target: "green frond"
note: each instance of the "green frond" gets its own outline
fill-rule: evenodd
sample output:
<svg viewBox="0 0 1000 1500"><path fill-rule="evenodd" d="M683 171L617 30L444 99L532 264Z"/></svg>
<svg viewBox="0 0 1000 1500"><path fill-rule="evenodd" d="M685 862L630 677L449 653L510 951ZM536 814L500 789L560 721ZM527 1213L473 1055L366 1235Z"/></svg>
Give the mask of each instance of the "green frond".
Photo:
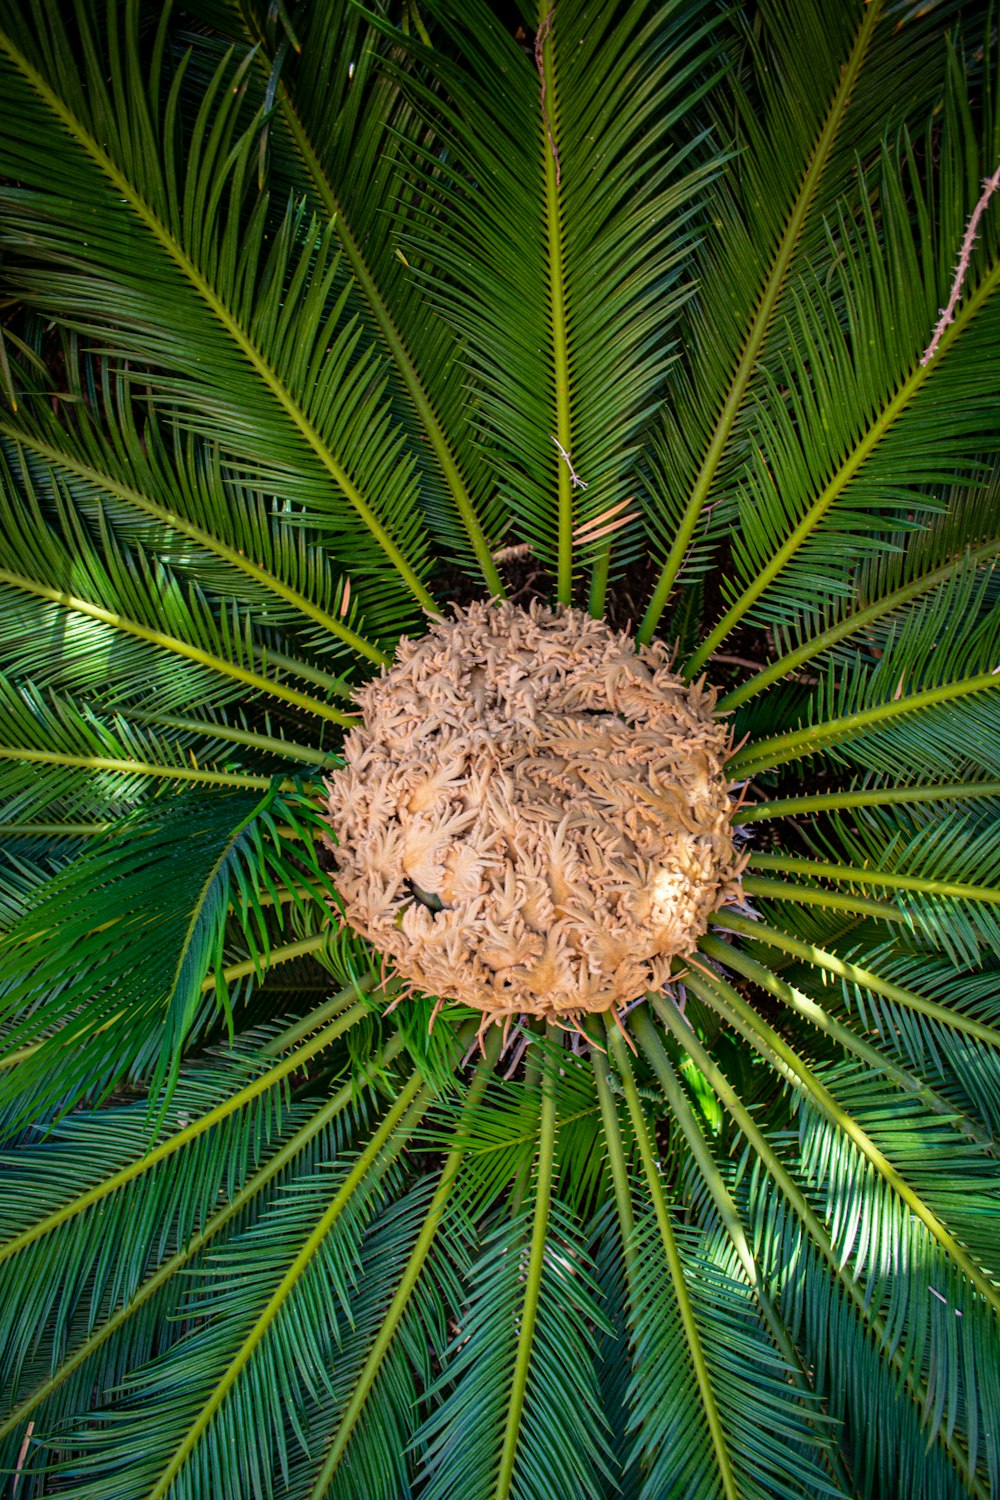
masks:
<svg viewBox="0 0 1000 1500"><path fill-rule="evenodd" d="M297 803L274 788L259 800L236 795L232 800L189 795L186 806L174 803L167 828L140 818L114 830L40 890L29 912L7 933L3 957L5 978L4 1013L26 1018L6 1032L5 1045L16 1049L39 1037L43 1045L19 1071L17 1090L31 1089L34 1111L72 1108L84 1093L96 1099L124 1080L151 1077L154 1088L175 1071L185 1037L197 1020L204 979L214 972L216 1003L227 1003L227 990L220 977L225 939L232 911L259 972L266 968L271 941L264 902L276 900L276 884L303 891L296 902L334 900L333 890L317 865L311 837L286 844L277 825L288 817L311 833L317 815L303 798ZM127 882L130 898L123 902L115 881Z"/></svg>
<svg viewBox="0 0 1000 1500"><path fill-rule="evenodd" d="M827 745L848 746L838 755L862 761L882 749L893 742L900 748L908 743L924 744L924 753L917 749L917 768L943 769L931 759L938 746L947 750L949 723L953 723L952 703L972 694L983 694L983 702L964 714L966 721L975 723L978 709L987 725L996 718L996 704L992 696L1000 682L993 668L912 692L890 695L887 677L857 670L842 676L836 683L838 707L855 695L869 698L865 706L839 713L815 725L763 740L736 753L731 764L734 771L749 775L825 749ZM995 759L990 742L981 747L973 742L960 749L982 757L978 765L988 770ZM973 756L959 757L959 747L951 742L951 763L966 766Z"/></svg>
<svg viewBox="0 0 1000 1500"><path fill-rule="evenodd" d="M918 546L933 529L933 523L923 532L908 532L895 544L882 546L869 561L879 564L875 578L856 577L857 598L874 597L875 603L843 612L838 622L817 630L815 615L807 622L810 633L804 642L721 700L722 711L733 709L766 688L800 670L808 662L854 637L866 652L883 654L885 640L896 641L905 636L909 647L913 633L934 629L931 623L956 617L968 602L969 584L978 569L993 568L1000 546L998 538L970 547L966 541L958 555L924 573L912 568L913 556L923 550ZM907 581L894 588L886 588L887 559L910 562ZM930 608L910 609L912 601L927 597ZM850 660L851 648L846 647L842 659ZM943 519L953 520L952 510ZM800 633L804 620L799 616Z"/></svg>
<svg viewBox="0 0 1000 1500"><path fill-rule="evenodd" d="M917 487L962 479L992 434L992 382L983 355L996 341L1000 260L988 263L930 364L920 363L927 331L935 322L938 286L915 296L921 265L933 260L931 248L907 233L909 209L895 159L886 159L881 175L883 226L881 242L871 219L830 246L845 285L840 289L846 328L837 317L837 294L818 279L800 288L785 364L761 399L758 441L743 478L731 592L735 602L689 662L688 671L696 673L740 620L761 606L760 619L786 616L803 596L812 604L817 592L847 592L849 579L843 561L885 545L879 534L907 515L935 509L938 503ZM866 350L865 364L858 364L857 351L863 340ZM791 389L783 399L778 384Z"/></svg>
<svg viewBox="0 0 1000 1500"><path fill-rule="evenodd" d="M831 1275L819 1275L820 1253L804 1238L792 1215L773 1193L766 1174L758 1173L746 1183L747 1210L764 1263L774 1267L774 1282L798 1342L813 1370L816 1387L828 1414L844 1423L844 1437L849 1444L855 1490L863 1494L903 1492L951 1497L988 1493L974 1480L969 1453L947 1440L928 1443L924 1414L927 1407L927 1386L907 1374L895 1343L900 1322L889 1329L879 1317L866 1326L862 1298L847 1297ZM888 1360L895 1368L892 1382L878 1378ZM932 1301L925 1282L921 1315Z"/></svg>
<svg viewBox="0 0 1000 1500"><path fill-rule="evenodd" d="M900 1213L908 1209L913 1224L922 1223L932 1244L927 1254L945 1252L944 1260L994 1312L1000 1311L1000 1295L988 1269L984 1272L967 1253L935 1209L922 1196L911 1180L893 1164L859 1121L858 1114L842 1108L816 1071L798 1054L747 1004L730 984L713 976L710 983L711 1004L797 1092L804 1108L811 1109L837 1131L842 1151L856 1154ZM987 1190L981 1152L977 1147L975 1157L979 1173L978 1187ZM938 1122L921 1111L919 1117L928 1129L938 1129ZM957 1154L957 1146L952 1131L945 1134ZM912 1111L912 1103L904 1100L904 1106Z"/></svg>
<svg viewBox="0 0 1000 1500"><path fill-rule="evenodd" d="M379 392L378 371L369 358L354 361L358 331L344 316L344 293L328 230L290 205L272 234L267 234L267 195L255 194L248 182L260 121L245 127L239 116L245 66L222 61L182 141L176 81L164 98L159 73L163 55L154 54L150 78L143 78L133 7L121 41L127 71L115 69L109 82L95 68L98 44L85 20L76 43L90 63L86 93L80 87L71 44L54 12L46 14L38 39L22 24L2 40L4 74L22 134L6 136L2 170L23 185L5 196L11 263L19 236L31 236L37 270L27 271L18 293L36 309L50 311L90 338L105 339L112 328L121 357L149 373L128 380L189 429L215 440L246 479L294 504L351 554L359 574L396 572L422 607L434 606L418 575L423 563L413 469ZM75 232L82 200L94 216L94 235L80 246ZM62 222L41 205L63 202ZM267 459L261 464L261 437L268 429ZM40 156L37 143L52 140L52 152ZM368 499L354 477L364 473Z"/></svg>
<svg viewBox="0 0 1000 1500"><path fill-rule="evenodd" d="M914 1073L892 1061L886 1054L831 1013L832 1009L841 1010L840 1004L819 1004L808 995L749 956L739 946L724 944L707 935L702 941L701 950L722 967L734 970L777 998L839 1044L845 1053L868 1064L874 1074L890 1079L906 1092L919 1098L924 1107L948 1120L981 1145L992 1150L994 1143L989 1130L979 1123L985 1111L974 1108L969 1114L959 1115L953 1102L955 1079L946 1080L953 1085L951 1092L939 1092L924 1082L927 1057L922 1056L920 1072ZM980 1060L986 1065L978 1071L990 1077L992 1057L987 1053ZM877 1034L878 1043L886 1041L883 1027ZM935 1073L941 1076L944 1072L939 1060ZM898 1055L906 1050L897 1046L892 1049ZM966 1044L961 1050L966 1054L973 1050ZM995 1091L995 1080L986 1094Z"/></svg>
<svg viewBox="0 0 1000 1500"><path fill-rule="evenodd" d="M364 1486L366 1494L379 1495L390 1472L397 1487L406 1485L405 1475L396 1471L404 1455L407 1435L400 1421L407 1407L416 1404L417 1394L408 1378L407 1360L414 1348L413 1332L408 1325L414 1315L425 1323L421 1329L418 1322L416 1348L420 1349L421 1333L434 1346L434 1303L421 1276L447 1275L436 1243L466 1151L458 1144L450 1150L409 1259L354 1384L336 1430L324 1445L324 1460L311 1494L329 1495L333 1481ZM499 1050L499 1038L494 1031L462 1106L463 1119L476 1116ZM387 1446L385 1432L396 1427L397 1447ZM410 1361L426 1369L426 1355Z"/></svg>
<svg viewBox="0 0 1000 1500"><path fill-rule="evenodd" d="M269 1391L270 1408L260 1432L278 1445L278 1463L266 1467L282 1469L286 1422L304 1439L297 1409L307 1393L315 1400L329 1380L326 1369L337 1340L335 1317L351 1318L350 1291L363 1263L359 1232L377 1209L382 1179L426 1105L428 1092L417 1075L407 1082L356 1160L348 1156L341 1171L295 1182L289 1202L277 1202L272 1224L262 1220L246 1246L236 1241L207 1266L201 1286L194 1287L191 1312L207 1319L208 1360L184 1359L184 1376L201 1373L200 1388L184 1412L171 1399L160 1453L150 1453L149 1476L156 1476L149 1495L164 1496L171 1490L197 1496L218 1466L214 1443L229 1444L232 1431L251 1418L260 1421L262 1397ZM243 1272L248 1255L258 1266L249 1309ZM244 1324L235 1352L228 1325L230 1318ZM269 1380L273 1360L285 1371L285 1380L276 1387ZM261 1455L249 1455L247 1481L251 1483ZM135 1466L129 1457L128 1485L135 1485ZM100 1454L102 1467L110 1455Z"/></svg>
<svg viewBox="0 0 1000 1500"><path fill-rule="evenodd" d="M638 1218L629 1263L630 1294L639 1335L635 1351L630 1425L641 1435L633 1459L644 1472L643 1495L682 1495L698 1489L735 1494L755 1485L777 1495L839 1493L825 1478L808 1451L818 1441L809 1419L809 1401L789 1385L792 1372L772 1346L753 1306L753 1289L737 1278L739 1247L712 1247L700 1234L687 1235L665 1199L628 1063L619 1044L614 1050L617 1064L623 1068L624 1092L646 1169L645 1187L653 1205ZM756 1357L762 1363L746 1386L729 1383L726 1349L740 1349L739 1366ZM678 1373L691 1360L702 1399L696 1402L694 1381L687 1388ZM649 1440L666 1420L678 1433L672 1441ZM737 1218L728 1191L724 1190L731 1227ZM760 1402L760 1409L747 1420L747 1401ZM743 1237L744 1272L753 1259ZM678 1449L685 1451L685 1463L678 1463ZM707 1409L707 1432L704 1425L701 1409Z"/></svg>
<svg viewBox="0 0 1000 1500"><path fill-rule="evenodd" d="M719 1069L678 1014L658 1000L655 1007L663 1022L695 1061L746 1140L756 1162L738 1198L752 1227L755 1253L778 1298L782 1311L813 1372L816 1392L825 1397L828 1414L845 1422L863 1471L855 1477L867 1493L882 1482L895 1483L897 1474L908 1474L921 1492L963 1493L948 1465L949 1459L976 1492L975 1457L954 1441L953 1431L939 1423L931 1430L944 1451L935 1453L918 1433L926 1421L930 1402L921 1375L913 1372L907 1351L900 1347L900 1331L903 1326L920 1331L935 1314L921 1285L904 1315L888 1320L865 1292L837 1242L843 1233L865 1253L870 1237L855 1241L856 1218L835 1219L828 1228L798 1178L794 1162L785 1158L784 1142L768 1140ZM887 1426L871 1428L869 1405L857 1406L857 1388L836 1372L846 1358L857 1373L873 1358L889 1361L899 1379L876 1394L887 1413ZM871 1176L893 1212L884 1243L891 1248L894 1234L903 1234L897 1202L879 1180ZM717 1003L720 982L691 975L688 983L709 1004ZM899 1303L910 1297L911 1281L905 1274L897 1282ZM819 1115L832 1139L847 1145L825 1113ZM835 1274L816 1277L816 1256ZM908 1235L915 1234L913 1219L905 1221ZM962 1308L976 1305L963 1293ZM900 1385L909 1400L899 1400ZM832 1402L826 1392L837 1391Z"/></svg>
<svg viewBox="0 0 1000 1500"><path fill-rule="evenodd" d="M669 1410L668 1393L680 1384L685 1409L680 1417L685 1429L697 1424L699 1441L690 1443L690 1469L683 1476L679 1492L692 1487L712 1488L729 1499L739 1493L730 1436L724 1427L714 1371L710 1369L702 1331L694 1310L692 1291L680 1254L678 1243L633 1076L622 1046L613 1052L622 1078L628 1110L645 1172L646 1188L652 1202L651 1225L660 1254L635 1254L633 1266L633 1297L639 1297L643 1278L652 1271L656 1277L656 1297L669 1299L674 1317L670 1351L657 1350L657 1358L664 1361L667 1386L655 1401L660 1421ZM684 1386L676 1378L677 1363L690 1363L694 1379ZM648 1390L649 1369L639 1371ZM609 1047L612 1043L611 1026L605 1024Z"/></svg>
<svg viewBox="0 0 1000 1500"><path fill-rule="evenodd" d="M908 17L907 46L900 47L894 8L882 5L790 5L780 0L759 9L756 29L747 22L740 43L742 69L734 72L730 97L717 100L727 134L734 126L740 148L714 201L701 248L699 293L685 330L686 358L672 386L676 396L662 418L658 505L670 548L640 630L640 639L650 639L677 578L697 561L710 535L716 541L730 524L743 479L758 447L757 414L780 415L780 406L761 401L761 392L781 380L792 334L790 315L821 254L828 222L835 217L858 163L876 158L885 138L909 118L920 129L940 99L941 77L933 34L946 16L941 12ZM950 222L953 246L960 235L960 222Z"/></svg>
<svg viewBox="0 0 1000 1500"><path fill-rule="evenodd" d="M244 1183L194 1234L187 1235L180 1249L160 1262L156 1270L65 1356L57 1367L41 1374L37 1387L23 1399L0 1430L0 1441L16 1434L41 1404L57 1398L61 1408L79 1399L79 1371L86 1369L82 1379L92 1386L96 1378L98 1387L106 1389L110 1381L95 1377L89 1362L112 1340L115 1347L101 1356L113 1369L127 1365L122 1352L122 1341L143 1339L150 1320L159 1321L179 1284L173 1279L194 1260L201 1250L256 1201L267 1185L293 1163L305 1171L323 1149L323 1132L357 1097L353 1080L310 1116ZM387 1064L399 1047L391 1041L382 1055ZM143 1307L147 1308L137 1326L131 1322Z"/></svg>
<svg viewBox="0 0 1000 1500"><path fill-rule="evenodd" d="M837 814L808 840L821 856L808 858L776 852L751 855L750 867L828 880L839 886L846 884L878 894L897 892L901 910L945 952L961 952L971 964L980 961L980 950L996 950L1000 935L995 908L1000 902L1000 868L997 864L994 831L988 812L978 818L961 808L929 816L914 823L903 810L889 824L876 808L850 829ZM821 858L823 853L833 854L833 860ZM975 873L977 884L968 880Z"/></svg>
<svg viewBox="0 0 1000 1500"><path fill-rule="evenodd" d="M959 1390L968 1388L968 1365L977 1366L992 1342L993 1324L982 1300L975 1296L953 1262L928 1246L915 1221L890 1202L885 1188L854 1162L853 1154L805 1109L800 1126L802 1167L835 1209L843 1247L856 1244L865 1268L867 1286L882 1278L884 1266L895 1266L887 1308L887 1323L898 1328L904 1303L915 1364L933 1397L924 1415L930 1432L951 1427ZM935 1198L966 1241L969 1237L989 1259L994 1253L995 1179L978 1148L961 1150L954 1132L898 1097L879 1096L867 1071L862 1089L846 1070L844 1079L829 1077L853 1115L874 1131L910 1180L928 1186L933 1175ZM996 1472L995 1436L987 1429L977 1431L981 1409L975 1400L967 1428L970 1457L985 1443L987 1471ZM992 1373L976 1380L985 1408L993 1405ZM954 1175L942 1176L935 1163L954 1160ZM960 1317L961 1337L941 1337L946 1328L953 1328Z"/></svg>
<svg viewBox="0 0 1000 1500"><path fill-rule="evenodd" d="M722 920L715 924L722 931L732 931L780 952L791 954L817 966L851 986L857 986L930 1018L987 1044L1000 1047L1000 1032L967 1013L957 986L949 993L947 1005L915 990L910 990L821 948L769 924L748 921L737 913L726 911ZM906 956L911 965L918 963L918 955L911 952ZM956 981L953 966L948 965L949 980ZM857 943L854 931L847 934L850 943ZM925 963L928 956L926 949L921 957ZM904 954L896 954L897 964ZM885 948L879 958L884 961ZM775 967L773 959L769 959L770 966Z"/></svg>
<svg viewBox="0 0 1000 1500"><path fill-rule="evenodd" d="M1000 617L997 430L1000 126L994 6L979 0L762 0L724 8L709 0L384 0L301 6L252 1L0 6L0 837L0 1465L17 1500L478 1500L986 1499L1000 1488L1000 959ZM344 841L323 775L343 758L357 696L437 611L506 593L518 605L575 605L669 654L733 733L726 767L743 870L657 993L627 995L607 1014L487 1015L422 989L340 917ZM566 817L593 819L594 850L620 841L618 808L592 805L583 784ZM556 856L530 876L561 906ZM606 668L621 689L640 666L625 648ZM503 865L515 837L499 825L487 860ZM493 921L484 880L469 922Z"/></svg>
<svg viewBox="0 0 1000 1500"><path fill-rule="evenodd" d="M850 790L776 799L750 805L741 809L741 822L746 823L815 813L832 813L851 808L877 808L903 805L918 806L925 803L963 803L972 799L983 799L985 816L993 816L995 799L1000 795L1000 782L985 780L970 780L961 782L923 783L889 786L879 784L872 778L866 778L867 784Z"/></svg>
<svg viewBox="0 0 1000 1500"><path fill-rule="evenodd" d="M744 1493L757 1491L777 1496L832 1496L841 1493L839 1485L824 1473L817 1438L810 1424L810 1403L790 1393L790 1369L775 1351L753 1307L753 1298L715 1247L702 1241L700 1236L681 1232L682 1254L694 1309L701 1327L715 1387L738 1460ZM678 1383L660 1305L663 1301L662 1270L657 1265L653 1227L648 1220L637 1229L636 1299L644 1314L636 1319L646 1331L635 1376L633 1424L651 1431L662 1421L666 1394ZM684 1415L678 1411L679 1431L674 1444L651 1443L645 1496L689 1494L692 1482L690 1471L677 1473L676 1448L690 1444L690 1434L684 1439Z"/></svg>
<svg viewBox="0 0 1000 1500"><path fill-rule="evenodd" d="M626 1296L625 1255L615 1206L608 1202L593 1223L592 1255L596 1275L604 1296L603 1308L609 1327L600 1339L598 1371L602 1404L610 1425L609 1442L618 1476L618 1491L625 1500L641 1500L643 1476L639 1465L629 1462L634 1442L626 1430L629 1416L629 1388L632 1375L631 1352L628 1339L628 1312Z"/></svg>
<svg viewBox="0 0 1000 1500"><path fill-rule="evenodd" d="M692 202L716 167L700 136L685 147L677 141L682 119L695 108L718 66L711 18L677 5L634 7L620 20L572 1L554 13L538 8L538 59L517 46L485 5L428 7L462 57L461 69L443 59L436 70L447 80L448 103L426 88L415 96L432 119L443 145L415 162L422 197L399 230L427 294L460 335L476 396L474 431L522 537L556 570L561 601L572 599L575 531L627 498L637 481L632 466L641 433L659 399L671 349L663 325L689 296L688 263L694 236Z"/></svg>
<svg viewBox="0 0 1000 1500"><path fill-rule="evenodd" d="M486 468L469 439L460 347L442 320L427 321L423 298L394 234L384 234L383 213L401 165L400 141L419 139L421 123L379 64L385 47L373 25L354 8L337 0L318 17L296 18L302 34L293 47L278 20L263 7L242 6L233 20L233 35L258 48L254 67L264 89L263 102L274 107L263 136L273 174L293 197L304 197L332 227L351 277L360 318L371 323L384 349L399 417L411 436L421 473L421 504L440 542L474 565L492 595L505 591L489 548L502 529L502 511Z"/></svg>
<svg viewBox="0 0 1000 1500"><path fill-rule="evenodd" d="M511 1492L540 1495L557 1483L567 1496L598 1495L607 1476L606 1443L598 1405L595 1366L595 1334L605 1326L579 1237L567 1217L554 1210L547 1218L546 1242L532 1255L529 1215L500 1224L484 1238L481 1252L470 1269L465 1301L459 1313L459 1334L445 1354L442 1376L431 1394L436 1397L434 1413L419 1435L427 1495L479 1497ZM517 1393L512 1471L499 1469L507 1408L518 1368L519 1320L523 1334L529 1334L531 1384ZM572 1387L563 1378L567 1360L575 1371ZM461 1446L447 1440L455 1430L464 1434Z"/></svg>
<svg viewBox="0 0 1000 1500"><path fill-rule="evenodd" d="M233 1423L265 1401L276 1419L270 1431L281 1456L275 1467L287 1467L285 1416L289 1401L295 1440L304 1441L306 1415L330 1384L322 1373L326 1355L347 1337L365 1250L387 1249L400 1232L398 1205L390 1207L371 1243L373 1218L400 1190L389 1158L375 1162L376 1147L357 1158L329 1129L317 1142L314 1172L302 1171L291 1187L279 1184L257 1208L254 1219L222 1247L199 1258L194 1274L174 1291L187 1329L166 1352L135 1372L122 1414L135 1407L135 1396L148 1383L152 1400L145 1403L143 1420L116 1422L114 1438L102 1456L80 1461L84 1476L104 1462L105 1473L90 1482L118 1495L146 1493L181 1438L188 1460L176 1484L182 1492L197 1493L206 1467L210 1473L218 1461L211 1451L213 1442L229 1443ZM268 1378L277 1347L280 1364L295 1350L288 1381L273 1387ZM156 1394L165 1382L174 1389L174 1400L159 1409ZM260 1471L260 1454L248 1454L248 1484ZM101 1431L101 1409L97 1406L89 1419L94 1440ZM143 1449L143 1475L136 1475L136 1446ZM85 1431L80 1439L84 1455L91 1446ZM255 1268L251 1280L243 1273L248 1264ZM315 1318L321 1307L325 1309L320 1327ZM411 1220L420 1195L409 1206Z"/></svg>
<svg viewBox="0 0 1000 1500"><path fill-rule="evenodd" d="M133 1300L152 1256L154 1265L167 1249L182 1246L204 1225L222 1190L232 1197L276 1132L280 1137L288 1105L280 1089L260 1093L259 1102L242 1111L229 1111L224 1128L197 1136L183 1152L162 1157L170 1166L154 1170L140 1166L151 1145L150 1123L141 1103L74 1115L56 1125L44 1141L35 1137L5 1161L8 1209L4 1230L21 1250L6 1269L7 1297L18 1296L19 1279L29 1265L35 1268L36 1292L5 1325L7 1338L4 1368L15 1390L21 1366L40 1334L47 1333L53 1366L64 1355L71 1333L90 1335L102 1310ZM262 1075L258 1057L246 1047L191 1073L180 1083L165 1113L163 1130L179 1135L188 1121L210 1110ZM142 1190L95 1197L92 1187L119 1178L130 1163L138 1163ZM48 1273L61 1241L71 1252L58 1277ZM79 1233L67 1209L77 1199L86 1233ZM104 1205L99 1213L86 1210L97 1200Z"/></svg>
<svg viewBox="0 0 1000 1500"><path fill-rule="evenodd" d="M18 425L3 428L13 470L15 451L33 465L42 485L58 475L60 497L94 523L105 523L115 537L159 553L174 569L239 600L269 620L304 625L303 617L322 628L309 634L310 646L330 652L330 636L379 665L384 659L377 649L349 627L358 611L334 573L328 555L310 541L308 530L246 487L222 463L218 449L189 436L183 447L150 421L138 432L131 403L124 391L114 404L108 403L109 429L102 432L81 407L74 413L76 430L68 432L41 408L22 413Z"/></svg>

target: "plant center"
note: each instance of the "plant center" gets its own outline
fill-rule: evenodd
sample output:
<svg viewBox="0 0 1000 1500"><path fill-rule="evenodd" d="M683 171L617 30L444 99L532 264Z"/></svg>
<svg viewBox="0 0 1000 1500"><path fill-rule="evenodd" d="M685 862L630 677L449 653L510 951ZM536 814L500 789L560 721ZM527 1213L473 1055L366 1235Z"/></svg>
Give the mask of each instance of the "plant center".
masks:
<svg viewBox="0 0 1000 1500"><path fill-rule="evenodd" d="M735 845L725 762L731 750L730 732L713 715L716 693L701 683L689 685L672 672L662 643L637 648L629 637L579 611L477 603L433 624L424 638L401 641L393 666L359 692L363 721L346 739L343 766L328 779L330 822L336 837L337 880L346 919L373 942L413 989L470 1005L499 1019L524 1013L567 1018L624 1005L667 982L673 960L691 953L717 907L738 897L743 860Z"/></svg>

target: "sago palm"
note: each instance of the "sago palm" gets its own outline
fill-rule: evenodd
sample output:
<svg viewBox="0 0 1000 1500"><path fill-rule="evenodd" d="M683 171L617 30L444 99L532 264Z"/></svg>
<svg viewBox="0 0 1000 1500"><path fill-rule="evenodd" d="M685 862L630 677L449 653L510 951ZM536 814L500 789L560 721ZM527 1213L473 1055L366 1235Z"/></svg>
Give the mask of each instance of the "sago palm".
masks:
<svg viewBox="0 0 1000 1500"><path fill-rule="evenodd" d="M134 0L3 0L0 38L2 255L3 1051L2 1468L17 1499L224 1500L253 1496L401 1500L991 1495L1000 1488L1000 989L1000 605L998 111L996 14L987 6L884 0L557 0L506 7L483 0L207 0L180 8Z"/></svg>

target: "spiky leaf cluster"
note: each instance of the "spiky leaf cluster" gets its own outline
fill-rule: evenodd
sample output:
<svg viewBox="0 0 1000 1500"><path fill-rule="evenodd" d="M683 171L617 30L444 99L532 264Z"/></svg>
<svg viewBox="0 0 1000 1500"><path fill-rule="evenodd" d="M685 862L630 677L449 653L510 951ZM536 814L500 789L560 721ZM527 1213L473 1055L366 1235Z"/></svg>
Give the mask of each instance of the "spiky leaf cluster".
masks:
<svg viewBox="0 0 1000 1500"><path fill-rule="evenodd" d="M1000 164L996 16L987 4L896 0L639 0L388 0L315 3L0 0L0 778L1 1466L19 1500L190 1500L285 1496L292 1500L755 1500L759 1497L985 1497L1000 1488L998 943L1000 199L983 189ZM380 953L329 915L339 896L324 801L365 686L436 616L494 597L588 613L716 688L730 780L748 782L742 907L722 893L677 988L636 996L621 1035L608 1012L569 1035L521 1013L474 1045L480 1014L423 993L403 1003Z"/></svg>

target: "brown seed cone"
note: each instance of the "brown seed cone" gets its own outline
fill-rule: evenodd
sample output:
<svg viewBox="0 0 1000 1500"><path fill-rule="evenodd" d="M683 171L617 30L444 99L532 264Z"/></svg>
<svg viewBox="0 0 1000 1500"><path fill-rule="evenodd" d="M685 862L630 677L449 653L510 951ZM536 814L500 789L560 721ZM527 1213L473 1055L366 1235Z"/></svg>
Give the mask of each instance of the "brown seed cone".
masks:
<svg viewBox="0 0 1000 1500"><path fill-rule="evenodd" d="M425 638L401 641L394 665L358 693L364 724L346 737L344 766L328 778L330 822L336 836L337 881L347 920L390 958L414 988L475 1007L500 1019L523 1013L566 1018L620 1006L667 982L672 958L691 953L713 910L737 897L743 860L735 849L724 764L732 746L727 728L713 718L715 691L671 674L663 645L641 646L580 611L474 603L450 621L434 621Z"/></svg>

